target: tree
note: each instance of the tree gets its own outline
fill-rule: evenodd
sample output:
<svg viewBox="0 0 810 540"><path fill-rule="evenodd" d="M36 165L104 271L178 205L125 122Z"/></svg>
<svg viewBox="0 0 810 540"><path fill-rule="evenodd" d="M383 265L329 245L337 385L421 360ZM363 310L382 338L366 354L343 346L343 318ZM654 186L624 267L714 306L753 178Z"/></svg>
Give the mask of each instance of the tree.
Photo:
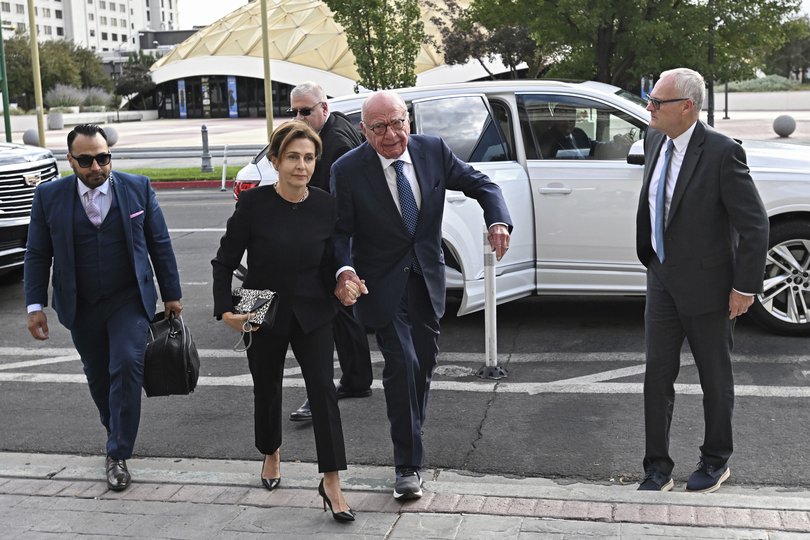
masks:
<svg viewBox="0 0 810 540"><path fill-rule="evenodd" d="M492 62L498 57L508 67L513 78L517 78L518 66L525 62L528 67L529 77L537 78L547 69L545 51L535 39L525 24L495 24L492 30L488 30L471 16L471 12L465 9L455 0L448 0L440 3L429 1L425 3L441 15L430 20L438 27L443 43L438 47L443 53L445 62L450 65L467 63L471 59L476 60L493 79L494 75L490 70L486 61Z"/></svg>
<svg viewBox="0 0 810 540"><path fill-rule="evenodd" d="M99 87L107 91L112 91L114 85L110 76L104 68L101 60L97 53L91 49L85 48L79 45L75 45L73 49L73 56L79 68L79 75L81 82L81 86L85 88Z"/></svg>
<svg viewBox="0 0 810 540"><path fill-rule="evenodd" d="M119 77L115 89L115 93L121 96L138 96L142 111L147 108L146 97L152 93L156 86L151 77L150 66L156 61L153 55L136 52L131 54L127 63L126 63L122 73Z"/></svg>
<svg viewBox="0 0 810 540"><path fill-rule="evenodd" d="M409 86L413 86L416 82L415 67L415 60L422 44L426 42L419 4L418 0L324 0L334 13L335 19L344 29L350 49L354 55L360 79L357 84L372 90Z"/></svg>
<svg viewBox="0 0 810 540"><path fill-rule="evenodd" d="M73 47L71 42L52 40L43 42L39 46L40 65L42 89L46 92L57 84L62 84L81 88L81 79L79 73L79 67L73 54Z"/></svg>
<svg viewBox="0 0 810 540"><path fill-rule="evenodd" d="M55 40L39 43L40 69L43 95L57 84L61 84L78 87L88 87L97 86L107 89L111 89L110 77L104 72L100 58L93 51L73 45L69 42ZM30 38L24 35L15 35L5 41L7 73L10 98L16 99L22 109L31 109L34 105L33 72L31 57Z"/></svg>
<svg viewBox="0 0 810 540"><path fill-rule="evenodd" d="M769 54L766 58L764 71L769 74L776 74L788 77L792 74L800 81L804 81L804 74L810 67L810 17L802 16L788 21L785 26L786 40L783 46Z"/></svg>
<svg viewBox="0 0 810 540"><path fill-rule="evenodd" d="M787 16L797 10L798 0L473 0L470 9L473 17L490 30L504 26L525 24L535 40L549 50L555 61L548 74L562 78L592 79L628 88L636 88L640 77L680 65L692 67L719 80L750 77L761 64L765 53L779 46L783 39L782 24ZM714 44L715 62L709 67L707 52L710 38Z"/></svg>

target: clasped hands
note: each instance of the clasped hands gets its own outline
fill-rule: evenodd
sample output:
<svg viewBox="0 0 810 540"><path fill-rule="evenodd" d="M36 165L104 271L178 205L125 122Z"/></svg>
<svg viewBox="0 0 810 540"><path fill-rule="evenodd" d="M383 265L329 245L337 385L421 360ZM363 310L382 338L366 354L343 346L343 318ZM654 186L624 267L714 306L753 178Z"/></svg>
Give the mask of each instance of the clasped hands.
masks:
<svg viewBox="0 0 810 540"><path fill-rule="evenodd" d="M355 304L360 296L369 293L368 289L365 284L365 280L361 280L352 270L346 270L339 275L337 281L334 293L340 302L345 306L350 306Z"/></svg>

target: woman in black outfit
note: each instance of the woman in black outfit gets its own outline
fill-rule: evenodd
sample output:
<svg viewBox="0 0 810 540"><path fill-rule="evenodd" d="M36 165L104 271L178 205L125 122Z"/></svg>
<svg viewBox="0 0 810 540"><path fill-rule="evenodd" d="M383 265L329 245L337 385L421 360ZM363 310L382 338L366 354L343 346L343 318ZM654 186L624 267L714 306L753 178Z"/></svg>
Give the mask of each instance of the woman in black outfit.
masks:
<svg viewBox="0 0 810 540"><path fill-rule="evenodd" d="M232 273L247 250L248 271L242 287L253 289L269 289L278 292L278 311L272 329L260 329L245 335L249 365L254 384L255 445L265 455L260 480L269 491L280 484L281 407L283 370L287 348L290 344L302 372L311 406L319 471L325 473L318 490L337 521L354 521L354 515L343 497L338 471L347 469L340 414L334 384L332 323L336 308L331 295L335 284L331 239L336 219L335 200L327 192L307 186L321 151L321 142L317 134L303 122L293 121L276 128L267 155L280 175L277 184L254 188L242 193L222 239L213 266L214 315L236 330L241 331L248 315L235 313L231 293Z"/></svg>

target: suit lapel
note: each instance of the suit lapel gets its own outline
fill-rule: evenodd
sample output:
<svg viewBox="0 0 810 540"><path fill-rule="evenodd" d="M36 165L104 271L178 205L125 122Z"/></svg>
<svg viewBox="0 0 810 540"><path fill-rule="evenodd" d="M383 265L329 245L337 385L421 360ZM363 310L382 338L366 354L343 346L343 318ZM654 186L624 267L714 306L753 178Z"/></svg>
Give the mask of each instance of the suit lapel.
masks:
<svg viewBox="0 0 810 540"><path fill-rule="evenodd" d="M129 194L123 180L118 177L114 171L110 176L111 182L111 187L119 207L119 211L125 237L127 244L130 257L134 259L133 252L134 254L132 232L130 221L131 206L129 200Z"/></svg>
<svg viewBox="0 0 810 540"><path fill-rule="evenodd" d="M78 197L77 190L77 186L78 178L74 175L67 177L58 198L57 204L61 204L64 201L66 212L59 211L54 214L57 222L61 221L55 228L63 235L65 251L66 263L68 268L75 269L75 249L73 237L74 237L74 213L76 206L75 202Z"/></svg>
<svg viewBox="0 0 810 540"><path fill-rule="evenodd" d="M419 140L411 137L409 141L408 149L411 157L421 194L420 216L427 211L427 215L432 215L433 210L431 206L432 199L431 196L433 188L430 184L431 177L426 157L423 151ZM424 220L420 218L417 223L417 232Z"/></svg>
<svg viewBox="0 0 810 540"><path fill-rule="evenodd" d="M649 195L649 188L653 172L663 144L666 138L663 133L657 132L655 137L650 142L650 147L649 152L645 158L645 162L649 163L649 166L645 168L645 171L643 181L642 196L645 200Z"/></svg>
<svg viewBox="0 0 810 540"><path fill-rule="evenodd" d="M364 158L366 164L365 168L368 174L368 183L372 192L372 200L380 201L383 207L378 210L391 216L392 224L403 233L407 235L408 233L401 215L393 198L393 195L390 189L378 155L371 145L368 145Z"/></svg>
<svg viewBox="0 0 810 540"><path fill-rule="evenodd" d="M698 121L694 131L687 147L674 190L666 225L671 223L686 190L693 177L694 171L698 163L703 150L703 144L705 137L705 128L702 122Z"/></svg>

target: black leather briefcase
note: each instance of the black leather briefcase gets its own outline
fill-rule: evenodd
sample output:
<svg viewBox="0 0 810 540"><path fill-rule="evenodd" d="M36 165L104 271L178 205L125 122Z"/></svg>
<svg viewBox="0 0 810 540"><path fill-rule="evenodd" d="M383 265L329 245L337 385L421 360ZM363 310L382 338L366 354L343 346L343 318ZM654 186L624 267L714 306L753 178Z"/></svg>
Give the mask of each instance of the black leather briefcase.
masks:
<svg viewBox="0 0 810 540"><path fill-rule="evenodd" d="M183 322L182 317L175 317L172 312L167 320L163 312L158 312L150 325L144 367L144 376L143 387L148 397L173 395L186 395L194 391L198 380L200 367L199 356L188 328Z"/></svg>

